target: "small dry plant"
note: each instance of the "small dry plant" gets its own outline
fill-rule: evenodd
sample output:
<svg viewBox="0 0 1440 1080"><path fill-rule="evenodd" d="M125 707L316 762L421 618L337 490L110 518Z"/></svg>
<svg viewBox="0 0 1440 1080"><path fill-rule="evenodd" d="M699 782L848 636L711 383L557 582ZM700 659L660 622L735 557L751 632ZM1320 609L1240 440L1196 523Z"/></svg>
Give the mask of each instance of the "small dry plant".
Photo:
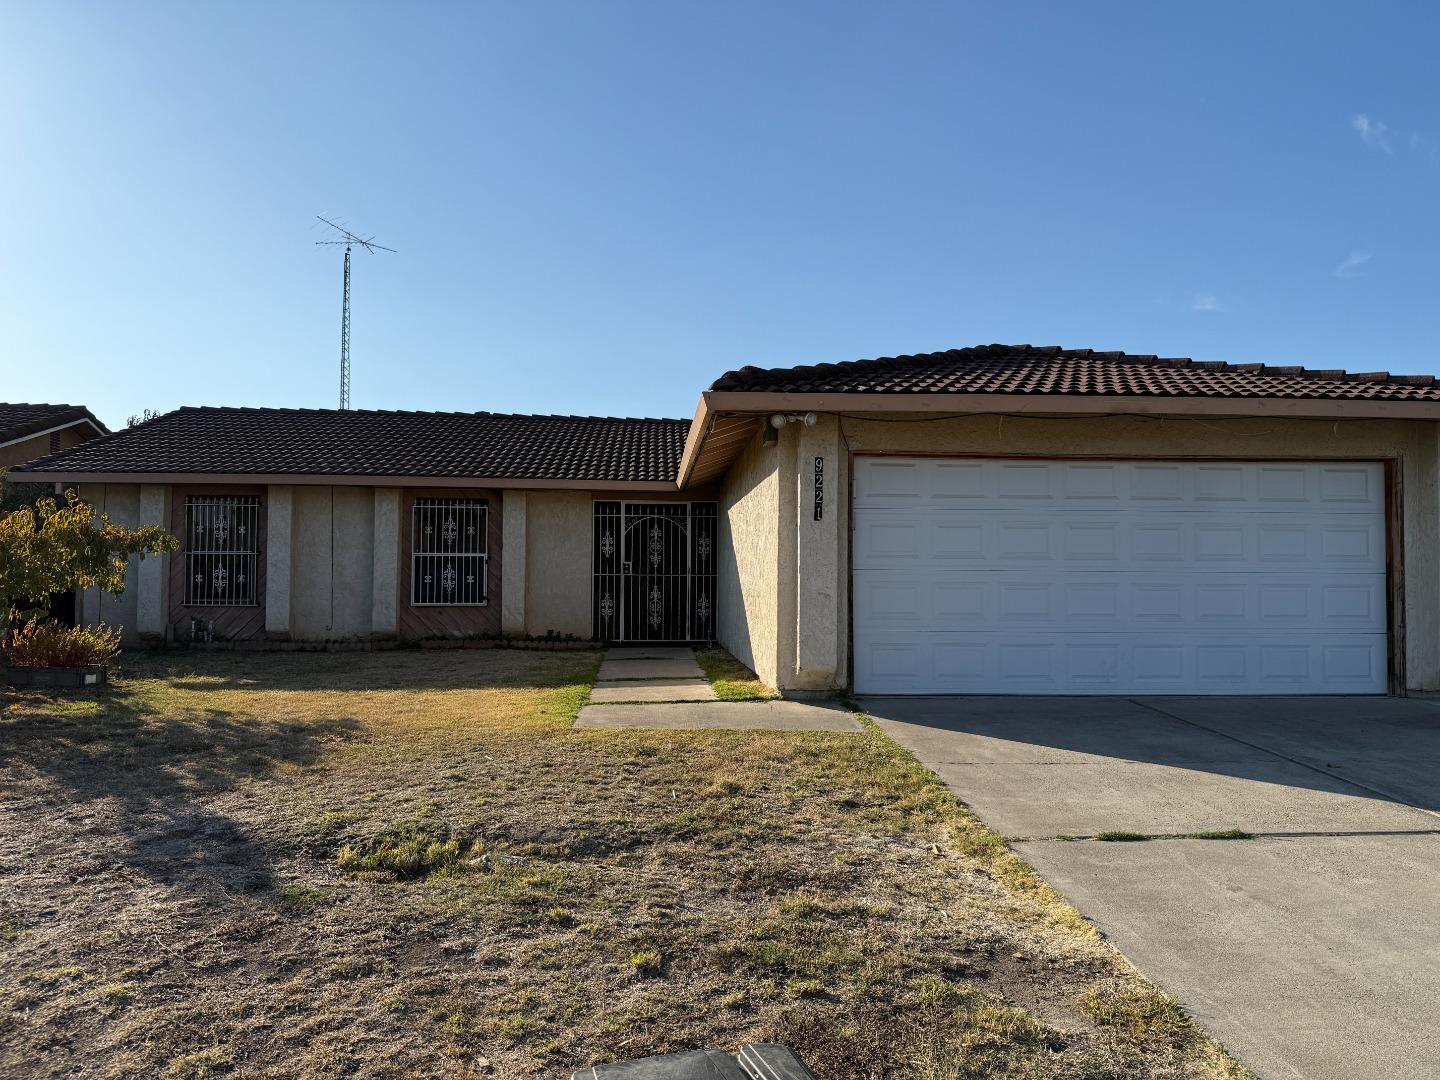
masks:
<svg viewBox="0 0 1440 1080"><path fill-rule="evenodd" d="M120 628L103 626L70 627L53 620L38 621L32 620L13 632L0 648L6 661L12 667L73 667L99 665L111 660L120 652Z"/></svg>

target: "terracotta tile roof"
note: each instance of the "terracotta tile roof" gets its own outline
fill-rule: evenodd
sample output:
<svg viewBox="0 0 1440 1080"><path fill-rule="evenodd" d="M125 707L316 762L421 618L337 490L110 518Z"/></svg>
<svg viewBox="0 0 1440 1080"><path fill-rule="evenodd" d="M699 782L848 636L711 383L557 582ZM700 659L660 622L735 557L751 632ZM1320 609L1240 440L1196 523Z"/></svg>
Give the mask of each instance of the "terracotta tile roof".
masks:
<svg viewBox="0 0 1440 1080"><path fill-rule="evenodd" d="M44 431L86 420L92 423L102 434L108 430L83 406L62 404L0 403L0 443L7 443Z"/></svg>
<svg viewBox="0 0 1440 1080"><path fill-rule="evenodd" d="M1305 398L1440 401L1440 386L1433 375L1404 376L1378 372L1360 374L1298 367L1204 361L1045 346L993 344L933 353L774 369L746 367L725 374L709 388L713 391L813 393L933 394L1116 395L1249 398Z"/></svg>
<svg viewBox="0 0 1440 1080"><path fill-rule="evenodd" d="M682 420L466 413L186 407L25 466L26 473L185 473L485 478L578 481L674 481L690 421Z"/></svg>

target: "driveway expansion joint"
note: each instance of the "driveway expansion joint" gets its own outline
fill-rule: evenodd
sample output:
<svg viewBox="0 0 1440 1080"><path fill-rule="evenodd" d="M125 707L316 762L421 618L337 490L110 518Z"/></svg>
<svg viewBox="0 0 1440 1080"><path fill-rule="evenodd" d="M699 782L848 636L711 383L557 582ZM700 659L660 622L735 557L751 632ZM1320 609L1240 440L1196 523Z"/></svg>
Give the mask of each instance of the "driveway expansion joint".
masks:
<svg viewBox="0 0 1440 1080"><path fill-rule="evenodd" d="M1337 780L1396 804L1404 806L1440 819L1440 812L1418 805L1406 798L1385 789L1343 776L1333 771L1260 744L1251 742L1229 733L1185 718L1142 700L1134 698L1125 698L1129 703L1177 722L1235 742L1260 752L1268 754L1332 780Z"/></svg>

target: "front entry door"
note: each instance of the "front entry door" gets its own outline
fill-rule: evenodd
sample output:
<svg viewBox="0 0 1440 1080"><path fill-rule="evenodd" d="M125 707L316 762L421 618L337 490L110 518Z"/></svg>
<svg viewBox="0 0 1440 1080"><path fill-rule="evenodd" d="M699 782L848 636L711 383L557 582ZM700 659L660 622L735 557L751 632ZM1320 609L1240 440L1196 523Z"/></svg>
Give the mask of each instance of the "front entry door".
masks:
<svg viewBox="0 0 1440 1080"><path fill-rule="evenodd" d="M595 511L594 571L594 636L605 641L643 642L711 640L714 636L715 550L716 506L708 503L630 503L596 502Z"/></svg>

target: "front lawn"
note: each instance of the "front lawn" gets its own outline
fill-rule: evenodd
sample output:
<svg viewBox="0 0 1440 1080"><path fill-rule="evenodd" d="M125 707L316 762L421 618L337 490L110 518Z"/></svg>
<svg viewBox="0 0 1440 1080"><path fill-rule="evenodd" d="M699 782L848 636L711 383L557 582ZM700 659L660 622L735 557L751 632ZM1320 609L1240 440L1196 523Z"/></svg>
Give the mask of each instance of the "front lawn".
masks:
<svg viewBox="0 0 1440 1080"><path fill-rule="evenodd" d="M175 655L136 659L110 689L60 697L0 692L0 1074L21 1077L559 1077L590 1063L691 1047L778 1040L797 1048L823 1080L877 1077L1222 1077L1232 1068L1168 1001L1156 995L927 773L872 728L862 735L577 731L569 727L599 662L596 654L502 651Z"/></svg>

